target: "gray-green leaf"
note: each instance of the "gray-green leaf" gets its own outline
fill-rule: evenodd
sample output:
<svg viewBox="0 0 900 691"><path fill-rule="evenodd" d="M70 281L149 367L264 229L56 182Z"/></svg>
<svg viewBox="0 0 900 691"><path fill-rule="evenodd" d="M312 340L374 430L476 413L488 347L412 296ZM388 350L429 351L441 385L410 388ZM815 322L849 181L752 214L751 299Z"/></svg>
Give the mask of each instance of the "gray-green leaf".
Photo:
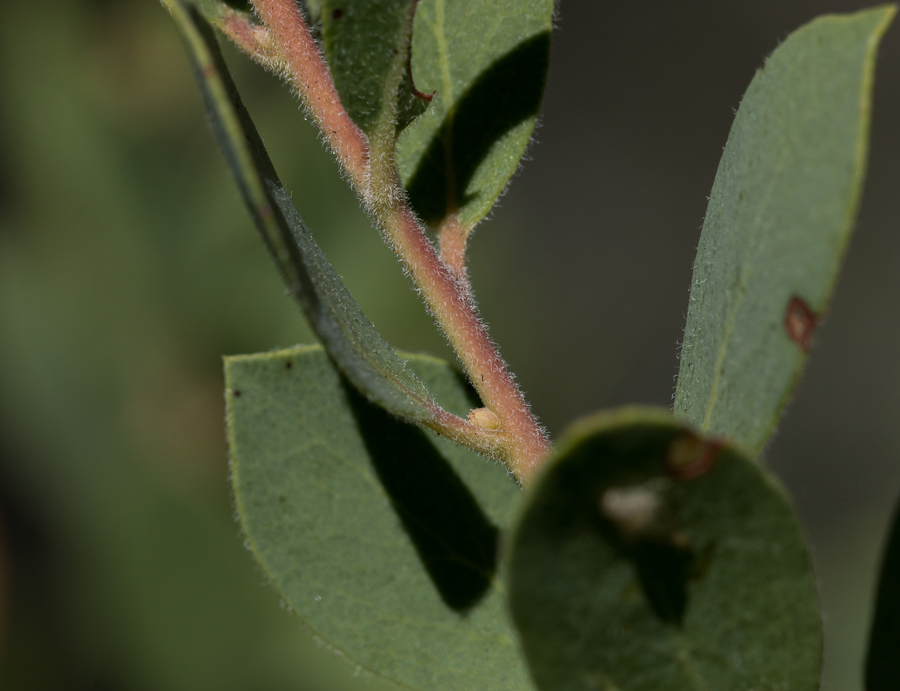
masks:
<svg viewBox="0 0 900 691"><path fill-rule="evenodd" d="M872 85L876 48L896 9L886 6L849 15L822 16L790 35L755 75L740 106L716 176L697 253L675 401L675 413L707 434L723 435L758 455L773 431L802 369L811 337L831 294L857 212L866 162Z"/></svg>
<svg viewBox="0 0 900 691"><path fill-rule="evenodd" d="M415 95L409 66L414 16L417 0L322 0L321 5L323 48L342 103L351 119L369 136L374 148L383 148L392 153L397 133L426 108L429 100L425 95Z"/></svg>
<svg viewBox="0 0 900 691"><path fill-rule="evenodd" d="M211 29L192 3L172 0L170 5L187 47L214 132L257 228L289 289L298 299L313 328L342 372L369 398L395 414L411 420L422 422L432 420L436 409L429 391L407 368L364 315L303 222L278 178L270 159L230 76Z"/></svg>
<svg viewBox="0 0 900 691"><path fill-rule="evenodd" d="M362 399L343 382L320 347L301 347L274 353L226 359L228 423L235 500L249 546L286 603L325 644L339 648L349 660L404 687L426 691L471 691L478 688L523 691L532 688L506 610L496 553L500 530L507 525L521 491L502 467L440 437L403 423ZM461 377L443 362L417 355L408 363L451 412L464 413L473 403Z"/></svg>
<svg viewBox="0 0 900 691"><path fill-rule="evenodd" d="M662 410L632 408L586 419L570 432L541 477L527 490L525 505L512 537L509 564L510 606L534 680L541 691L707 691L733 689L815 691L819 685L822 638L813 576L800 526L782 489L761 467L730 447L698 439Z"/></svg>
<svg viewBox="0 0 900 691"><path fill-rule="evenodd" d="M422 0L415 18L412 63L414 81L420 90L436 94L427 112L406 129L397 146L398 165L413 206L428 224L436 228L448 214L457 214L464 228L471 228L489 212L517 168L531 136L541 100L547 71L554 4L552 0Z"/></svg>

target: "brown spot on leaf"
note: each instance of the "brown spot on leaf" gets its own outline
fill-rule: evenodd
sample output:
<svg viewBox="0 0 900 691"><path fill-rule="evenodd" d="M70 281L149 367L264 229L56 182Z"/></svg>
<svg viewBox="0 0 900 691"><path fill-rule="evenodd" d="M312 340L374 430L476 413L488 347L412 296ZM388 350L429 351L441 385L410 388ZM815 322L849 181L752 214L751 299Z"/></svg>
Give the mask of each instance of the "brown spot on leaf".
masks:
<svg viewBox="0 0 900 691"><path fill-rule="evenodd" d="M293 365L292 361L288 360L287 362L286 360L285 367L287 369L291 369Z"/></svg>
<svg viewBox="0 0 900 691"><path fill-rule="evenodd" d="M723 445L722 440L711 440L701 438L691 433L686 432L676 438L669 446L666 456L665 463L667 471L672 478L681 481L697 478L710 470L718 457Z"/></svg>
<svg viewBox="0 0 900 691"><path fill-rule="evenodd" d="M784 324L788 337L804 351L808 351L813 335L818 323L818 317L804 300L795 295L790 300L785 311Z"/></svg>
<svg viewBox="0 0 900 691"><path fill-rule="evenodd" d="M341 18L343 15L343 10L337 8L333 10L332 9L331 15L332 19L336 20Z"/></svg>
<svg viewBox="0 0 900 691"><path fill-rule="evenodd" d="M233 397L240 397L241 395L241 391L239 390L235 390L233 395L235 396Z"/></svg>

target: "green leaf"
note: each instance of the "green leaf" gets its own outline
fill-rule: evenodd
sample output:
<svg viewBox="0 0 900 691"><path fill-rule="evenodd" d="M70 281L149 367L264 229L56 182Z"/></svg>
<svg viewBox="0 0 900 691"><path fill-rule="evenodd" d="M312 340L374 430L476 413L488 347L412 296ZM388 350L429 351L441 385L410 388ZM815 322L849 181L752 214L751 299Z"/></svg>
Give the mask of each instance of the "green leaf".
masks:
<svg viewBox="0 0 900 691"><path fill-rule="evenodd" d="M407 129L397 146L398 167L415 211L434 228L449 214L458 214L462 226L470 229L488 213L518 167L533 131L547 73L554 4L552 0L422 0L417 11L414 30L412 73L418 89L435 95L427 112Z"/></svg>
<svg viewBox="0 0 900 691"><path fill-rule="evenodd" d="M824 15L796 31L773 53L751 82L738 111L714 183L696 258L675 402L675 413L707 434L724 436L758 454L772 433L802 369L813 332L829 301L857 212L866 164L873 74L877 46L896 9L890 5L849 15Z"/></svg>
<svg viewBox="0 0 900 691"><path fill-rule="evenodd" d="M510 606L534 680L542 691L583 691L605 689L624 691L706 691L733 689L812 691L818 689L822 638L813 576L800 527L783 489L765 471L732 448L697 438L661 409L630 408L585 420L568 434L556 456L529 490L511 541L509 568Z"/></svg>
<svg viewBox="0 0 900 691"><path fill-rule="evenodd" d="M297 212L280 182L259 136L230 76L210 27L191 3L172 0L171 9L184 38L216 137L258 230L290 291L297 297L312 327L344 374L369 398L395 414L416 421L431 421L437 409L427 389L409 370L369 322L318 246Z"/></svg>
<svg viewBox="0 0 900 691"><path fill-rule="evenodd" d="M324 50L343 104L351 118L371 139L374 150L389 154L397 143L397 164L415 211L436 228L446 216L457 213L464 228L471 228L488 213L515 171L531 137L546 78L553 11L553 0L462 0L450 3L440 0L322 0L322 26ZM425 110L432 93L434 97L424 116L415 118ZM398 143L395 138L406 127Z"/></svg>
<svg viewBox="0 0 900 691"><path fill-rule="evenodd" d="M865 691L896 691L900 686L900 665L896 656L900 650L900 502L898 504L883 559L875 607L865 674Z"/></svg>
<svg viewBox="0 0 900 691"><path fill-rule="evenodd" d="M417 0L322 0L321 7L323 49L342 103L353 121L369 136L373 148L392 153L396 136L415 116L421 114L428 105L428 97L415 94L409 69L413 22Z"/></svg>
<svg viewBox="0 0 900 691"><path fill-rule="evenodd" d="M496 554L498 538L522 492L502 467L442 438L400 422L364 400L344 384L320 347L301 347L270 354L226 358L228 421L235 500L249 546L286 603L327 646L335 646L351 661L406 688L447 691L483 689L525 690L531 688L507 614ZM408 363L451 412L464 413L474 404L461 376L436 359L414 355Z"/></svg>

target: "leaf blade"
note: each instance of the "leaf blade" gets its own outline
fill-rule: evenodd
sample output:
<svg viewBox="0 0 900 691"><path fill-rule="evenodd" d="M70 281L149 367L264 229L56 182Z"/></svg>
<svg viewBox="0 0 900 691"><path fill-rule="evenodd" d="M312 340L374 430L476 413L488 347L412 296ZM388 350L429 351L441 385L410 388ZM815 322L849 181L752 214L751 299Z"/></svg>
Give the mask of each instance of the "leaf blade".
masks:
<svg viewBox="0 0 900 691"><path fill-rule="evenodd" d="M342 103L353 121L365 132L376 152L392 152L397 135L412 118L422 113L429 99L415 95L408 67L416 0L323 0L321 5L323 48Z"/></svg>
<svg viewBox="0 0 900 691"><path fill-rule="evenodd" d="M316 346L226 359L228 422L235 499L249 546L284 600L316 634L364 668L408 688L460 691L485 687L526 691L530 685L506 616L494 549L498 530L506 524L521 492L503 468L449 442L394 420L348 391L320 348ZM449 410L462 413L471 403L466 388L445 363L416 355L409 363Z"/></svg>
<svg viewBox="0 0 900 691"><path fill-rule="evenodd" d="M472 0L450 3L440 0L423 0L418 8L414 30L412 64L414 81L422 91L437 93L425 114L409 126L397 146L398 169L414 208L431 227L438 227L448 216L457 215L462 226L471 229L490 211L517 169L532 136L547 74L554 5L552 0L502 0L495 2Z"/></svg>
<svg viewBox="0 0 900 691"><path fill-rule="evenodd" d="M738 111L715 181L697 253L675 399L675 413L705 434L723 435L758 455L771 434L801 372L811 336L830 298L858 207L867 152L872 79L876 47L895 11L888 6L850 15L821 17L793 33L772 55L752 81Z"/></svg>
<svg viewBox="0 0 900 691"><path fill-rule="evenodd" d="M602 687L627 691L701 691L730 688L788 688L806 691L818 689L821 660L821 629L814 582L800 526L782 489L759 466L732 448L698 440L664 410L629 408L587 419L570 431L543 475L530 488L512 535L508 557L510 606L536 686L543 691L586 691ZM688 449L689 465L674 464L675 448Z"/></svg>

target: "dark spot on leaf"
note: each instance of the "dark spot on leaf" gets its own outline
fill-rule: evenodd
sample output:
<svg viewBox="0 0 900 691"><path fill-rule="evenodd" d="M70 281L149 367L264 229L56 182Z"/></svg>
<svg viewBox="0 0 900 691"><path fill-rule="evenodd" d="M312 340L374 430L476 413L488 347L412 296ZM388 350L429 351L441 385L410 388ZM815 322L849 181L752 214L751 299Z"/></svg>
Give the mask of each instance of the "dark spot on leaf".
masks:
<svg viewBox="0 0 900 691"><path fill-rule="evenodd" d="M675 438L668 447L665 459L666 470L672 478L681 481L697 478L710 470L718 457L724 444L719 440L710 440L701 438L691 433L687 432Z"/></svg>
<svg viewBox="0 0 900 691"><path fill-rule="evenodd" d="M818 317L804 300L795 295L790 300L785 311L784 320L784 326L790 340L799 346L804 352L808 351L814 332L818 323Z"/></svg>
<svg viewBox="0 0 900 691"><path fill-rule="evenodd" d="M357 425L365 442L371 464L425 569L445 604L455 611L465 611L474 606L488 592L496 569L499 531L484 513L475 498L428 436L418 428L405 424L367 401L345 381L344 388Z"/></svg>
<svg viewBox="0 0 900 691"><path fill-rule="evenodd" d="M340 19L343 15L343 10L337 8L331 11L331 18L334 20Z"/></svg>
<svg viewBox="0 0 900 691"><path fill-rule="evenodd" d="M239 390L235 390L233 395L235 396L233 397L240 397L241 395L241 391Z"/></svg>
<svg viewBox="0 0 900 691"><path fill-rule="evenodd" d="M285 363L285 368L289 370L290 369L294 366L293 365L292 361L288 360Z"/></svg>

